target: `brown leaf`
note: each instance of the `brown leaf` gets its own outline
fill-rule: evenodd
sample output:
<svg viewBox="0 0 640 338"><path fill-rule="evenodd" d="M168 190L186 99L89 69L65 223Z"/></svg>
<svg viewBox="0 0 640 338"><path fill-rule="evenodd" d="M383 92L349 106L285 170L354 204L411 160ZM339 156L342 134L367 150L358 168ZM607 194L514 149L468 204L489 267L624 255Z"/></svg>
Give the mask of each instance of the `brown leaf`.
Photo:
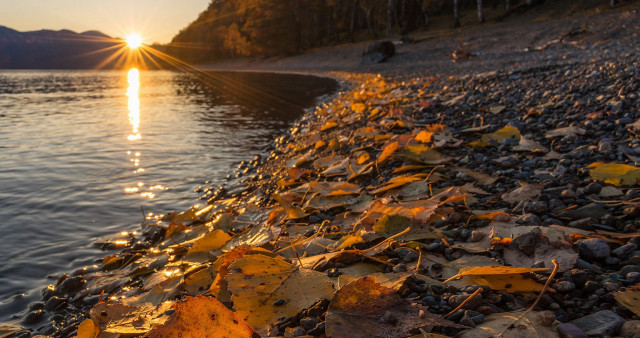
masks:
<svg viewBox="0 0 640 338"><path fill-rule="evenodd" d="M418 328L431 328L437 326L443 326L461 328L465 327L449 321L440 316L430 313L427 307L415 304L400 296L397 292L390 288L384 287L377 283L374 277L363 277L343 286L334 296L329 306L326 316L326 335L330 337L350 337L355 338L364 337L368 338L375 337L405 337Z"/></svg>
<svg viewBox="0 0 640 338"><path fill-rule="evenodd" d="M467 338L490 338L495 337L512 338L535 337L560 337L553 326L547 326L543 325L538 312L527 312L515 311L517 312L495 313L487 316L484 322L471 329L463 331L456 337Z"/></svg>
<svg viewBox="0 0 640 338"><path fill-rule="evenodd" d="M640 316L640 290L635 290L629 289L623 292L615 292L613 295L614 297L619 303L627 308L638 316Z"/></svg>
<svg viewBox="0 0 640 338"><path fill-rule="evenodd" d="M567 127L555 129L547 132L545 135L546 138L550 138L562 136L562 137L567 136L584 135L587 131L577 126L569 126L571 127Z"/></svg>
<svg viewBox="0 0 640 338"><path fill-rule="evenodd" d="M517 202L532 200L538 197L541 193L544 185L534 184L527 184L510 192L506 193L502 195L502 199L507 202L512 203L519 203Z"/></svg>

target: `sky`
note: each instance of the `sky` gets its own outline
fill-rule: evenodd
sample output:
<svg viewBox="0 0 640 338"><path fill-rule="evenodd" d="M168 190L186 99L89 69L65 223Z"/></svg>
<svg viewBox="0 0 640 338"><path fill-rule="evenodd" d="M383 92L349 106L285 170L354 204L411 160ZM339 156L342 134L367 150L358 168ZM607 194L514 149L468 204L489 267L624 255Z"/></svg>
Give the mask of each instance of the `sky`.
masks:
<svg viewBox="0 0 640 338"><path fill-rule="evenodd" d="M141 35L145 43L149 44L154 42L165 43L170 42L173 36L197 18L198 14L207 8L210 0L0 0L0 25L20 31L28 31L44 29L69 29L80 33L89 30L98 30L112 37L123 37L134 32Z"/></svg>

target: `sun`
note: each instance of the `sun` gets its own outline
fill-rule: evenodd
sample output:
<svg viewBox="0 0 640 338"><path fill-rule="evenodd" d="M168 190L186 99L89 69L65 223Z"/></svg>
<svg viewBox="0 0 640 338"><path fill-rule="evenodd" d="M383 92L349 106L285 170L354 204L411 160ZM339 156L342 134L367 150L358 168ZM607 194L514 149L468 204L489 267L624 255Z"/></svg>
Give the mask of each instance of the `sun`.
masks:
<svg viewBox="0 0 640 338"><path fill-rule="evenodd" d="M130 49L135 49L139 48L142 44L142 39L140 35L133 33L135 34L129 34L125 39L125 40L127 44Z"/></svg>

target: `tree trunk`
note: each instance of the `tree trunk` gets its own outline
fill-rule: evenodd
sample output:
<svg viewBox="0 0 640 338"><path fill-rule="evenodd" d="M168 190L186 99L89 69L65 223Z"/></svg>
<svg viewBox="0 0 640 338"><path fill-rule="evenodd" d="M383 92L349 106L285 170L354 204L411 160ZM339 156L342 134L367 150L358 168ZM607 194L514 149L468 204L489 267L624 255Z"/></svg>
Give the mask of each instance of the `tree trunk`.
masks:
<svg viewBox="0 0 640 338"><path fill-rule="evenodd" d="M359 0L354 0L350 26L350 35L352 42L355 41L355 37L354 36L357 14L357 10L359 6Z"/></svg>
<svg viewBox="0 0 640 338"><path fill-rule="evenodd" d="M505 3L505 10L507 14L510 14L511 9L511 5L510 0L506 0Z"/></svg>
<svg viewBox="0 0 640 338"><path fill-rule="evenodd" d="M615 0L610 0L610 6L613 7L617 4L617 1Z"/></svg>
<svg viewBox="0 0 640 338"><path fill-rule="evenodd" d="M533 3L533 0L526 0L526 5L529 7L531 7Z"/></svg>
<svg viewBox="0 0 640 338"><path fill-rule="evenodd" d="M454 21L453 26L456 27L460 27L460 20L459 16L460 4L460 0L453 0L453 11Z"/></svg>
<svg viewBox="0 0 640 338"><path fill-rule="evenodd" d="M478 18L479 23L483 23L484 22L483 9L483 5L482 0L477 0L477 4Z"/></svg>

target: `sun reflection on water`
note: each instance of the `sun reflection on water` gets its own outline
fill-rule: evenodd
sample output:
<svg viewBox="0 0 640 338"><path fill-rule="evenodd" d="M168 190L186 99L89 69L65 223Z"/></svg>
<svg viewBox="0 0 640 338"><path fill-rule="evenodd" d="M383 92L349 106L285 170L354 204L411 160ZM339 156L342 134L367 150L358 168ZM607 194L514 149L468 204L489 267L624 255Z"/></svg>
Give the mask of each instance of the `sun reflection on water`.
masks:
<svg viewBox="0 0 640 338"><path fill-rule="evenodd" d="M127 93L128 99L129 121L132 126L132 134L128 136L128 139L132 141L141 139L141 135L139 131L140 121L140 110L139 89L140 85L139 76L139 70L133 67L128 73L128 81L129 85Z"/></svg>

